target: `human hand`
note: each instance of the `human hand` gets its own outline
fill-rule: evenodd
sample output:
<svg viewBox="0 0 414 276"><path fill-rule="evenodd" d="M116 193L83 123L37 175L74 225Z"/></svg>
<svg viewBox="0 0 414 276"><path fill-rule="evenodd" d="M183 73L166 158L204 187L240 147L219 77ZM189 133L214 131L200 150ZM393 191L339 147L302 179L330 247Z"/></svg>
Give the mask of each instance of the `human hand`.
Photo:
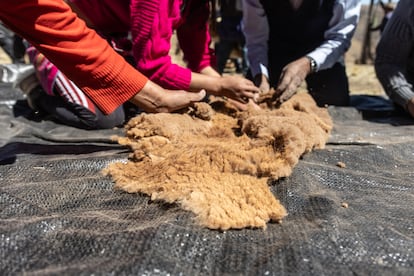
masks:
<svg viewBox="0 0 414 276"><path fill-rule="evenodd" d="M258 97L260 92L259 88L255 86L253 82L245 78L238 76L224 76L219 79L219 90L218 95L227 97L244 104L248 103L251 98L254 102Z"/></svg>
<svg viewBox="0 0 414 276"><path fill-rule="evenodd" d="M134 97L129 101L141 108L145 111L151 113L167 113L171 112L190 106L195 102L201 101L206 95L206 90L201 90L197 92L189 92L181 90L168 90L164 89L151 81L147 81L146 85L145 85L141 91L137 93Z"/></svg>
<svg viewBox="0 0 414 276"><path fill-rule="evenodd" d="M254 79L255 86L256 85L259 89L261 94L265 94L269 92L270 90L270 86L268 78L263 74L257 74Z"/></svg>
<svg viewBox="0 0 414 276"><path fill-rule="evenodd" d="M310 61L307 57L303 57L290 63L285 66L282 71L279 81L279 83L276 89L275 97L279 103L283 103L289 99L295 94L297 90L301 85L307 76L311 71Z"/></svg>

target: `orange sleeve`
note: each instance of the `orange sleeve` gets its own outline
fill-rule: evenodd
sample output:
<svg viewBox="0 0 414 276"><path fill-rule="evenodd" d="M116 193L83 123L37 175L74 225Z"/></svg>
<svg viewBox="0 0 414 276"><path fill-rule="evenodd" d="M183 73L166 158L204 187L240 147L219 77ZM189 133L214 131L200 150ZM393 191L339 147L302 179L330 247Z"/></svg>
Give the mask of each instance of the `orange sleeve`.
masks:
<svg viewBox="0 0 414 276"><path fill-rule="evenodd" d="M41 52L67 76L80 87L103 112L110 113L141 90L148 80L147 78L130 65L107 44L95 31L88 28L82 20L73 13L68 5L61 0L15 0L13 1L0 1L0 20L11 29L26 39Z"/></svg>

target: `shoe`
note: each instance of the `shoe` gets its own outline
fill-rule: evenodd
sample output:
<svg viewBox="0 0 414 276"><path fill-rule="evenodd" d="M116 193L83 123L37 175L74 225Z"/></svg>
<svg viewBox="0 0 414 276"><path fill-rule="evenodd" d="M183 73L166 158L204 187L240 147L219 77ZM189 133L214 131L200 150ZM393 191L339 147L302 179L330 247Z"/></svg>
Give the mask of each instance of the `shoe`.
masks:
<svg viewBox="0 0 414 276"><path fill-rule="evenodd" d="M39 103L44 95L45 93L40 85L38 85L35 87L27 93L25 93L27 102L29 106L33 111L38 112L42 111Z"/></svg>

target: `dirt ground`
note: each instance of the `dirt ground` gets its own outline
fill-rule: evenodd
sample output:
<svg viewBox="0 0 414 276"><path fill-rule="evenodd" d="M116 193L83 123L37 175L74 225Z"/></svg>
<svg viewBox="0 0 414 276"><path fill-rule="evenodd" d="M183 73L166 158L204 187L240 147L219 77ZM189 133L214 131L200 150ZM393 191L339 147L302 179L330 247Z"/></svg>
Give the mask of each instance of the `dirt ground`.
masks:
<svg viewBox="0 0 414 276"><path fill-rule="evenodd" d="M363 5L361 12L361 17L350 48L346 54L345 59L347 67L347 72L349 80L351 94L383 95L385 94L375 74L374 68L372 64L373 60L366 59L368 64L358 64L361 58L362 49L367 21L368 7ZM379 39L379 32L371 32L371 52L374 59L375 57L375 49ZM375 12L374 27L382 19L382 15L381 11L377 10Z"/></svg>

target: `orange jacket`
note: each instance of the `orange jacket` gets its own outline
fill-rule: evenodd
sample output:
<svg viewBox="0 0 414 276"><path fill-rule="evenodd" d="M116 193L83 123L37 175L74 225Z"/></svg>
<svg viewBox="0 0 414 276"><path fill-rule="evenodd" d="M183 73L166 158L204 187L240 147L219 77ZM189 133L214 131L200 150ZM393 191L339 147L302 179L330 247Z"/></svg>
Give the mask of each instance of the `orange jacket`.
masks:
<svg viewBox="0 0 414 276"><path fill-rule="evenodd" d="M109 114L141 90L148 80L145 76L131 66L119 55L93 30L89 29L82 20L73 13L68 5L61 0L15 0L13 1L0 1L0 20L11 29L26 39L40 51L68 77L77 84L104 113Z"/></svg>

